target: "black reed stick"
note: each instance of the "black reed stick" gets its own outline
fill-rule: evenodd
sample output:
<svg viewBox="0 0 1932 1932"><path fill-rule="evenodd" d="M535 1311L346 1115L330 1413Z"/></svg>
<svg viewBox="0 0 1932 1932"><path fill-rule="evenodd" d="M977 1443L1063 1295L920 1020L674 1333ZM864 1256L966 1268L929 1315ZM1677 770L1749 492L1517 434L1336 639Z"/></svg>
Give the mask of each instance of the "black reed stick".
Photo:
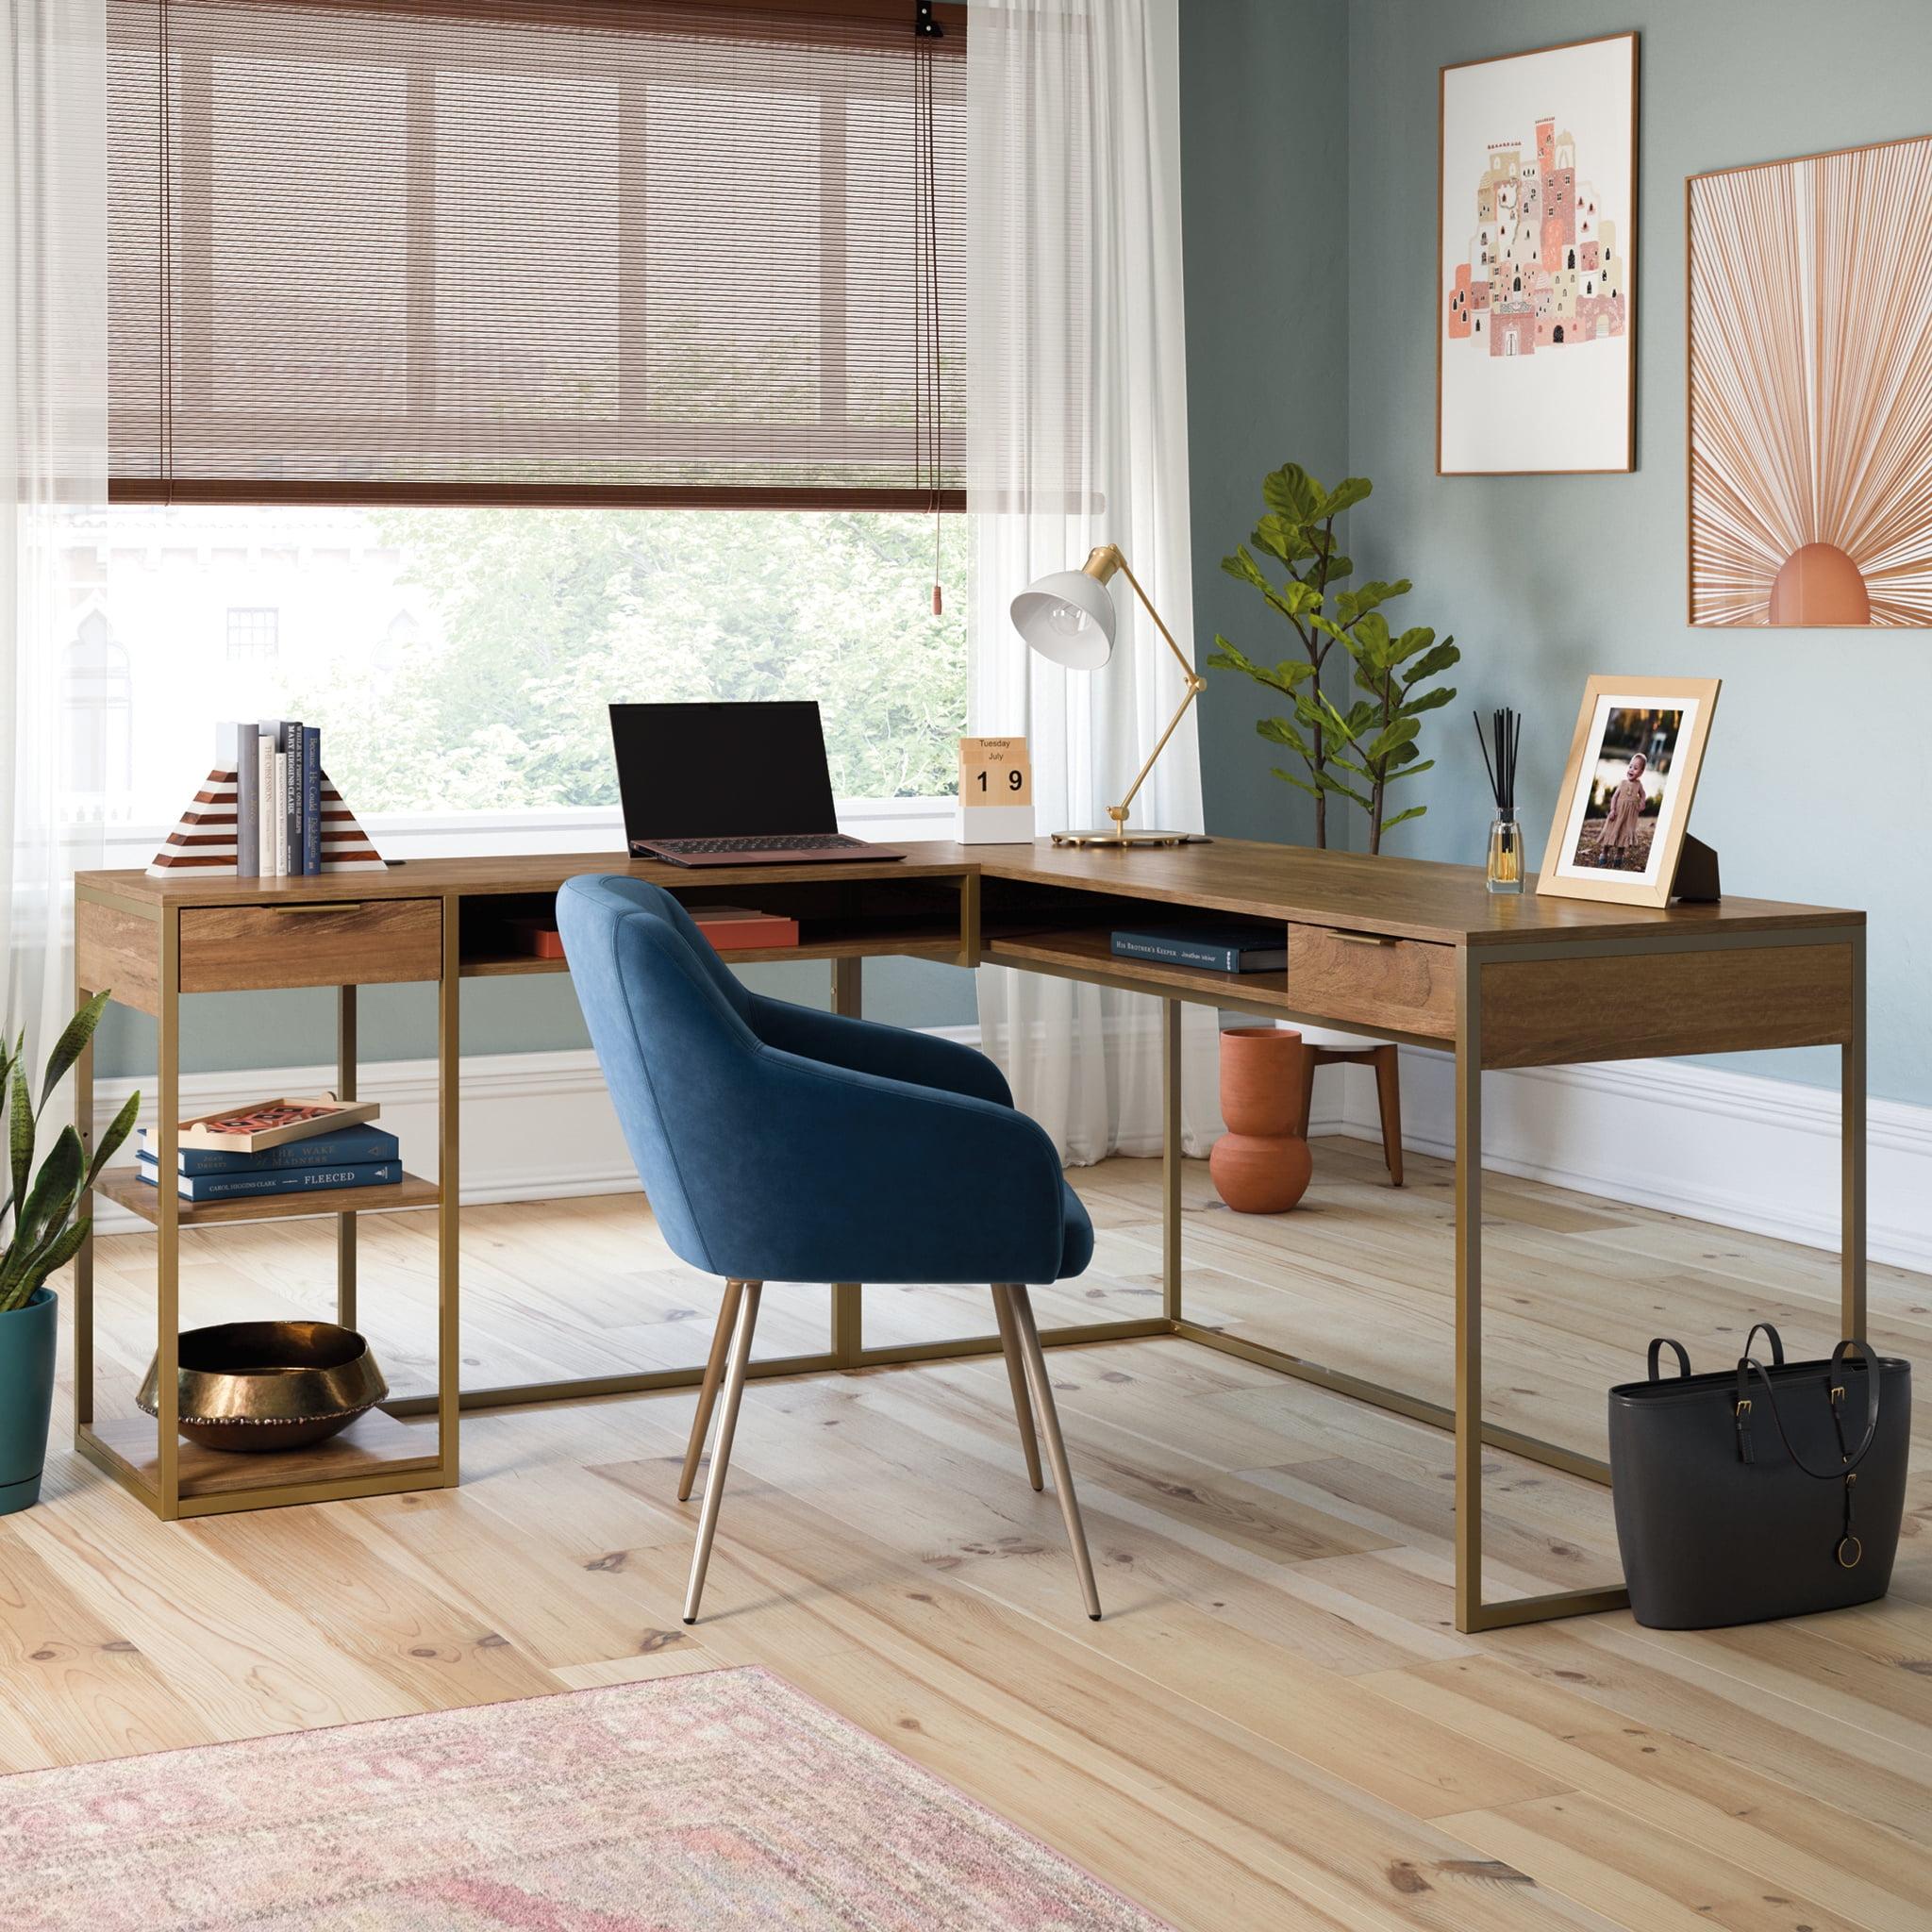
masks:
<svg viewBox="0 0 1932 1932"><path fill-rule="evenodd" d="M1472 713L1496 807L1504 815L1514 816L1515 784L1522 719L1510 707L1493 709L1491 729L1486 733L1478 712Z"/></svg>

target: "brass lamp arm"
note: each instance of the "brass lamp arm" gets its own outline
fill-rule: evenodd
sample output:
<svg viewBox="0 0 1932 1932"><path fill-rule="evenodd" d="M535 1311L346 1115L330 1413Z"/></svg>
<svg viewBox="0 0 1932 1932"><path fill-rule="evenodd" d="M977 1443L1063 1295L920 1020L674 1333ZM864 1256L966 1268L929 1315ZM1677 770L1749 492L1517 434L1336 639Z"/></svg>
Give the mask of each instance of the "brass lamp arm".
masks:
<svg viewBox="0 0 1932 1932"><path fill-rule="evenodd" d="M1141 768L1121 803L1108 808L1108 816L1123 832L1128 819L1131 804L1193 701L1206 690L1206 680L1191 663L1134 575L1117 544L1096 546L1082 568L1104 584L1116 571L1124 576L1180 666L1187 687L1172 718Z"/></svg>

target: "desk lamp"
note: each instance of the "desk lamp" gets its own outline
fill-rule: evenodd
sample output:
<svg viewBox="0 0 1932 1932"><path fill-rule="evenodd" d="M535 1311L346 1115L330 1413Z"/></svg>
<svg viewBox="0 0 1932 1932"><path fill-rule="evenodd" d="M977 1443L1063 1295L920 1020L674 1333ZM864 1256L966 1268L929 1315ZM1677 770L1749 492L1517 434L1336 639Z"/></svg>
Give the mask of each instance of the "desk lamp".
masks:
<svg viewBox="0 0 1932 1932"><path fill-rule="evenodd" d="M1179 663L1187 683L1180 704L1120 804L1108 808L1110 828L1059 831L1051 835L1055 845L1095 846L1173 846L1188 841L1191 834L1161 830L1129 830L1127 823L1132 801L1191 705L1206 688L1206 681L1189 661L1138 582L1117 545L1095 546L1080 569L1057 572L1041 577L1014 599L1010 608L1014 627L1035 653L1072 670L1093 671L1104 667L1111 657L1117 619L1114 599L1106 585L1117 573L1124 576Z"/></svg>

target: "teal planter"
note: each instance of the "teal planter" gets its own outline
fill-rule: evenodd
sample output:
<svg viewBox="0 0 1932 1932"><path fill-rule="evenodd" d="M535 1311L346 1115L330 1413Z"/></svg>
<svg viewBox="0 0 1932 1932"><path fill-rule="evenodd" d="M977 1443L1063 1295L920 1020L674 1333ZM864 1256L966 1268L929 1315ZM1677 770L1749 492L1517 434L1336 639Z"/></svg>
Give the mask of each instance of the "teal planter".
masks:
<svg viewBox="0 0 1932 1932"><path fill-rule="evenodd" d="M58 1298L45 1287L37 1290L25 1307L0 1315L0 1516L27 1508L38 1501L48 1440L54 1387Z"/></svg>

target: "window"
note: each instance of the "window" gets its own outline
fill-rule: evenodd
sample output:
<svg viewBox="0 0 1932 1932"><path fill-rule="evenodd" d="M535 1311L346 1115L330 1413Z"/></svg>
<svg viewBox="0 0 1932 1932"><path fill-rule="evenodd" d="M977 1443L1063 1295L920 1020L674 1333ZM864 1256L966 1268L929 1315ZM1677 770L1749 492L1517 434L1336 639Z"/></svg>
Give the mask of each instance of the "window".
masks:
<svg viewBox="0 0 1932 1932"><path fill-rule="evenodd" d="M278 654L278 612L275 608L229 607L226 612L226 657L229 662L244 662L276 658Z"/></svg>
<svg viewBox="0 0 1932 1932"><path fill-rule="evenodd" d="M934 519L913 513L125 505L73 515L71 553L107 556L106 580L64 662L75 783L114 794L112 819L151 827L169 824L208 768L217 721L291 715L322 726L326 767L360 817L436 817L429 850L453 850L449 833L527 823L540 849L556 849L558 821L614 826L616 795L606 708L613 698L814 697L822 704L837 797L882 822L938 808L953 791L966 703L967 519L943 519L940 564L946 611L933 617ZM142 558L164 546L206 558L158 592ZM239 601L273 572L277 607ZM288 639L288 649L237 652L263 636ZM130 692L142 690L142 732L130 734ZM104 522L129 540L118 553L101 543ZM238 560L215 563L210 537Z"/></svg>
<svg viewBox="0 0 1932 1932"><path fill-rule="evenodd" d="M83 619L62 656L62 705L67 735L64 778L68 791L90 799L126 791L132 777L132 685L127 649L114 640L110 622L97 609Z"/></svg>
<svg viewBox="0 0 1932 1932"><path fill-rule="evenodd" d="M840 801L941 801L952 791L963 718L967 534L962 510L965 8L941 5L945 39L916 43L903 0L109 0L110 508L75 519L75 546L113 559L100 600L131 637L144 710L117 817L166 824L202 772L216 720L279 715L321 725L327 770L362 818L546 826L573 813L607 846L616 801L605 708L612 698L819 698Z"/></svg>

